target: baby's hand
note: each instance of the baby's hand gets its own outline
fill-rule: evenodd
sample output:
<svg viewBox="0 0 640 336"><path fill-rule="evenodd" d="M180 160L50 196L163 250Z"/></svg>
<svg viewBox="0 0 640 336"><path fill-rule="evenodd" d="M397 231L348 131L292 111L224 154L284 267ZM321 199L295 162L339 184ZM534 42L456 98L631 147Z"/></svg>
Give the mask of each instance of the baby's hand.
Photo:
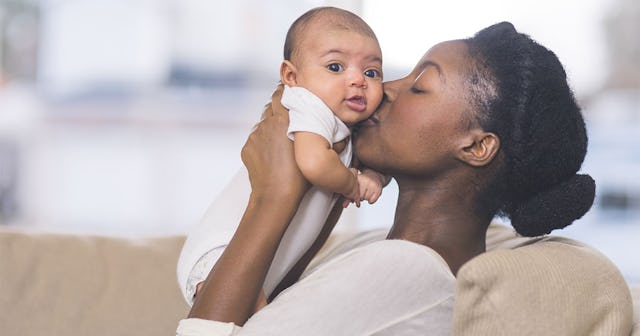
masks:
<svg viewBox="0 0 640 336"><path fill-rule="evenodd" d="M373 204L377 201L381 194L383 186L385 185L388 179L387 177L375 171L366 168L363 172L360 172L356 175L359 187L359 195L355 203L358 208L360 205L360 201L367 200L368 204ZM347 207L354 200L345 199L343 203L343 207Z"/></svg>
<svg viewBox="0 0 640 336"><path fill-rule="evenodd" d="M358 180L360 195L360 200L366 200L369 204L373 204L377 201L380 196L382 191L383 185L384 176L379 173L369 169L365 169L362 173L357 176Z"/></svg>

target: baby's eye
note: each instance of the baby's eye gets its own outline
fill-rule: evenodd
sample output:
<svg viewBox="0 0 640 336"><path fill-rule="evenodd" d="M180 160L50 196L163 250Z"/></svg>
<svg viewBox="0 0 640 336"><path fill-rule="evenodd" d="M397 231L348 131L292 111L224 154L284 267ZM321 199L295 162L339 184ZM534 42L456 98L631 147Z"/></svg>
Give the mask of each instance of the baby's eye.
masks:
<svg viewBox="0 0 640 336"><path fill-rule="evenodd" d="M380 71L373 69L369 69L364 72L364 75L371 78L378 78L381 76Z"/></svg>
<svg viewBox="0 0 640 336"><path fill-rule="evenodd" d="M337 63L332 63L327 66L327 69L332 72L339 72L343 70L343 66Z"/></svg>

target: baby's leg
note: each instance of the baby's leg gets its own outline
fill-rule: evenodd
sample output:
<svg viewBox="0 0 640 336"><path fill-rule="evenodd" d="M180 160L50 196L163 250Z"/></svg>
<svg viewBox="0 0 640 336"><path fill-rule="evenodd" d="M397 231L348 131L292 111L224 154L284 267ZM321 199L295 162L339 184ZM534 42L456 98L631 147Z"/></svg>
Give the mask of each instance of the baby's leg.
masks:
<svg viewBox="0 0 640 336"><path fill-rule="evenodd" d="M228 244L233 236L242 217L249 199L251 188L246 169L242 168L219 195L209 208L201 222L190 232L181 252L177 267L178 279L181 291L189 304L193 304L193 299L198 283L204 281ZM284 277L308 250L316 240L335 201L334 194L313 188L304 197L296 214L285 232L265 280L264 288L268 297Z"/></svg>
<svg viewBox="0 0 640 336"><path fill-rule="evenodd" d="M183 247L178 261L177 272L180 289L188 303L192 304L197 284L206 278L228 244L236 230L248 202L251 190L247 171L243 166L220 193L210 206L202 219L190 232Z"/></svg>

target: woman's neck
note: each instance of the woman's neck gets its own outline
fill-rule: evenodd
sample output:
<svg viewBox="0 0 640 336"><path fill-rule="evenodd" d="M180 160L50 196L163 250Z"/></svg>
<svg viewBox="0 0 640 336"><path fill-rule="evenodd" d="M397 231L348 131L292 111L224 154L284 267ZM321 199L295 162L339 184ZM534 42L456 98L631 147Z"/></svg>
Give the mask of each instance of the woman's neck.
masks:
<svg viewBox="0 0 640 336"><path fill-rule="evenodd" d="M442 188L433 182L428 187L415 182L405 183L398 181L399 189L398 202L393 226L387 238L407 240L430 247L440 254L448 264L454 274L468 260L485 251L486 230L490 221L489 216L483 216L475 212L473 195L466 190L455 190L456 188Z"/></svg>

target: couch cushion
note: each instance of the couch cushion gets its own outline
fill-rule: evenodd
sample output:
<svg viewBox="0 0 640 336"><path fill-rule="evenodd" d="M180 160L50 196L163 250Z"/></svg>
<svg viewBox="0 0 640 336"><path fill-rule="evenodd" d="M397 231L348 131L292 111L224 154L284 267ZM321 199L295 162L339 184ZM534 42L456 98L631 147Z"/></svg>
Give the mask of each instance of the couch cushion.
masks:
<svg viewBox="0 0 640 336"><path fill-rule="evenodd" d="M134 239L12 232L0 231L0 287L4 291L0 298L0 323L3 335L110 335L170 335L174 333L179 319L186 316L188 309L177 287L175 268L178 254L185 237L170 237L147 239Z"/></svg>
<svg viewBox="0 0 640 336"><path fill-rule="evenodd" d="M631 286L631 292L633 300L633 307L634 311L633 316L633 329L632 336L640 336L640 284L636 284Z"/></svg>
<svg viewBox="0 0 640 336"><path fill-rule="evenodd" d="M495 244L495 249L473 259L463 266L458 273L454 317L453 335L630 335L632 322L632 303L628 287L618 270L606 257L588 246L568 239L555 237L533 239L519 238L515 241L499 240Z"/></svg>

